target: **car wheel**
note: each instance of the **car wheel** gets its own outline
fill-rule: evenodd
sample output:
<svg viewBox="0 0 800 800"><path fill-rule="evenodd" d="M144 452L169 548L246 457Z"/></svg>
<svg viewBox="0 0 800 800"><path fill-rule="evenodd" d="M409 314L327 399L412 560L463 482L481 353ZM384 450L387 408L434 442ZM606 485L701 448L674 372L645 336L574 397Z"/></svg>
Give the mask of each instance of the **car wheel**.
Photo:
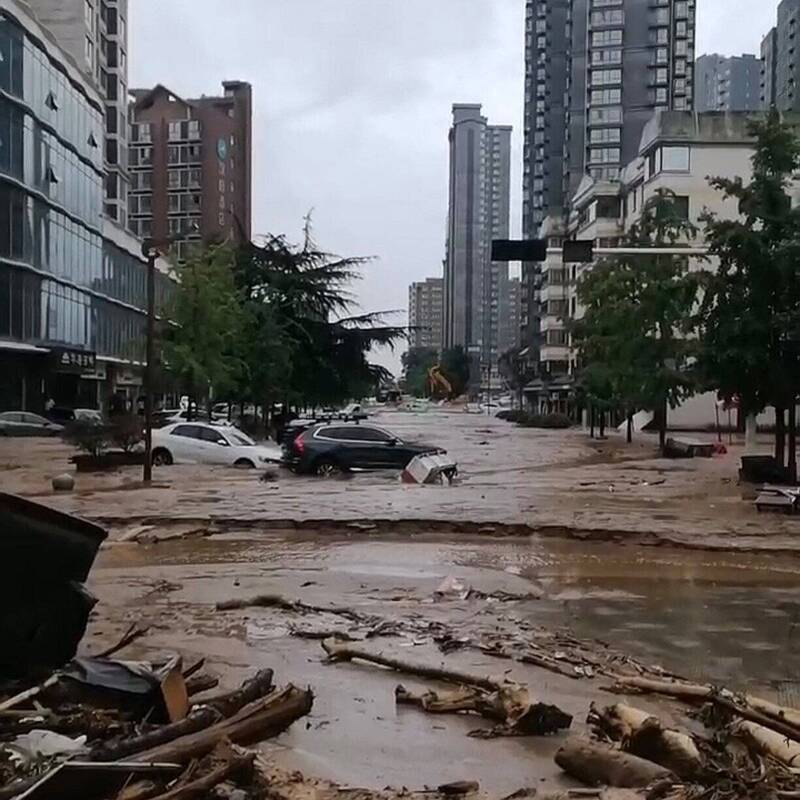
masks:
<svg viewBox="0 0 800 800"><path fill-rule="evenodd" d="M235 467L245 469L255 469L255 464L251 460L244 458L239 458L234 464Z"/></svg>
<svg viewBox="0 0 800 800"><path fill-rule="evenodd" d="M329 478L339 476L342 472L342 468L335 460L328 458L321 458L314 464L314 474L320 477Z"/></svg>
<svg viewBox="0 0 800 800"><path fill-rule="evenodd" d="M173 464L173 459L171 453L167 450L163 448L157 448L152 455L152 462L154 466L167 466Z"/></svg>

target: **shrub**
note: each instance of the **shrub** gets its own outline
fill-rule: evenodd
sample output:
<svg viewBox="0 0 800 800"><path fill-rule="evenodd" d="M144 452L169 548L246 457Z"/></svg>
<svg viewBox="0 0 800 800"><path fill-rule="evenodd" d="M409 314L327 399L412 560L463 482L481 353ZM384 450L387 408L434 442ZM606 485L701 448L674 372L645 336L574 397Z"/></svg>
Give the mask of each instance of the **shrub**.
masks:
<svg viewBox="0 0 800 800"><path fill-rule="evenodd" d="M497 413L496 417L500 419L514 423L518 423L528 418L528 413L522 410L514 410L506 409Z"/></svg>
<svg viewBox="0 0 800 800"><path fill-rule="evenodd" d="M114 418L110 426L110 433L111 441L118 447L127 453L131 451L144 440L144 424L142 418L137 415L130 414Z"/></svg>
<svg viewBox="0 0 800 800"><path fill-rule="evenodd" d="M62 435L64 441L93 456L98 456L107 449L112 439L110 426L86 420L76 420L66 426Z"/></svg>

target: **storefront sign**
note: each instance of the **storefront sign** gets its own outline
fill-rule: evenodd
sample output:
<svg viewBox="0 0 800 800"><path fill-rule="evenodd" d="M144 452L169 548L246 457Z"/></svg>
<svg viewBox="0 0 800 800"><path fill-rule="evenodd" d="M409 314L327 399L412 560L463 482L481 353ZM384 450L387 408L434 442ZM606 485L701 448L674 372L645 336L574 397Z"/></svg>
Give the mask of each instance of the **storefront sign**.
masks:
<svg viewBox="0 0 800 800"><path fill-rule="evenodd" d="M54 364L55 372L66 373L81 374L85 372L94 372L96 369L96 354L93 352L61 348L51 348L51 357Z"/></svg>

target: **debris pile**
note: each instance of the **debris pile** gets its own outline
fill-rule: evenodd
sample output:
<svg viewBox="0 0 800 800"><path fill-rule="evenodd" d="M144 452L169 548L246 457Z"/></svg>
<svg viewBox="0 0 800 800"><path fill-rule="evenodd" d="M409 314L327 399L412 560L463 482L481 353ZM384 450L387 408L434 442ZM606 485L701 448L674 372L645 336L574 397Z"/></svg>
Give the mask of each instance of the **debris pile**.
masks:
<svg viewBox="0 0 800 800"><path fill-rule="evenodd" d="M291 686L275 688L272 670L261 670L235 690L193 701L193 697L216 685L216 680L202 673L203 661L184 669L179 658L171 658L161 664L121 661L106 656L74 659L35 686L29 687L0 702L0 800L79 797L89 800L117 797L127 800L183 800L205 797L211 789L224 783L249 789L258 778L253 766L254 754L241 747L276 735L312 709L313 692Z"/></svg>

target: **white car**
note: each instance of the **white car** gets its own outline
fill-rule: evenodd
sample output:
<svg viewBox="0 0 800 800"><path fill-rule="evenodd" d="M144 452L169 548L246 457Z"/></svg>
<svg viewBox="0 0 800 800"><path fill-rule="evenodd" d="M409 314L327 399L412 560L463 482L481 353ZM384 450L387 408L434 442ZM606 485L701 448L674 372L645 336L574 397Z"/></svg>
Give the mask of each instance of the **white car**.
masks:
<svg viewBox="0 0 800 800"><path fill-rule="evenodd" d="M167 465L177 463L192 463L215 464L252 468L270 463L276 463L282 461L282 451L278 446L258 445L248 436L236 428L213 425L202 422L180 422L153 431L152 457L153 465Z"/></svg>

